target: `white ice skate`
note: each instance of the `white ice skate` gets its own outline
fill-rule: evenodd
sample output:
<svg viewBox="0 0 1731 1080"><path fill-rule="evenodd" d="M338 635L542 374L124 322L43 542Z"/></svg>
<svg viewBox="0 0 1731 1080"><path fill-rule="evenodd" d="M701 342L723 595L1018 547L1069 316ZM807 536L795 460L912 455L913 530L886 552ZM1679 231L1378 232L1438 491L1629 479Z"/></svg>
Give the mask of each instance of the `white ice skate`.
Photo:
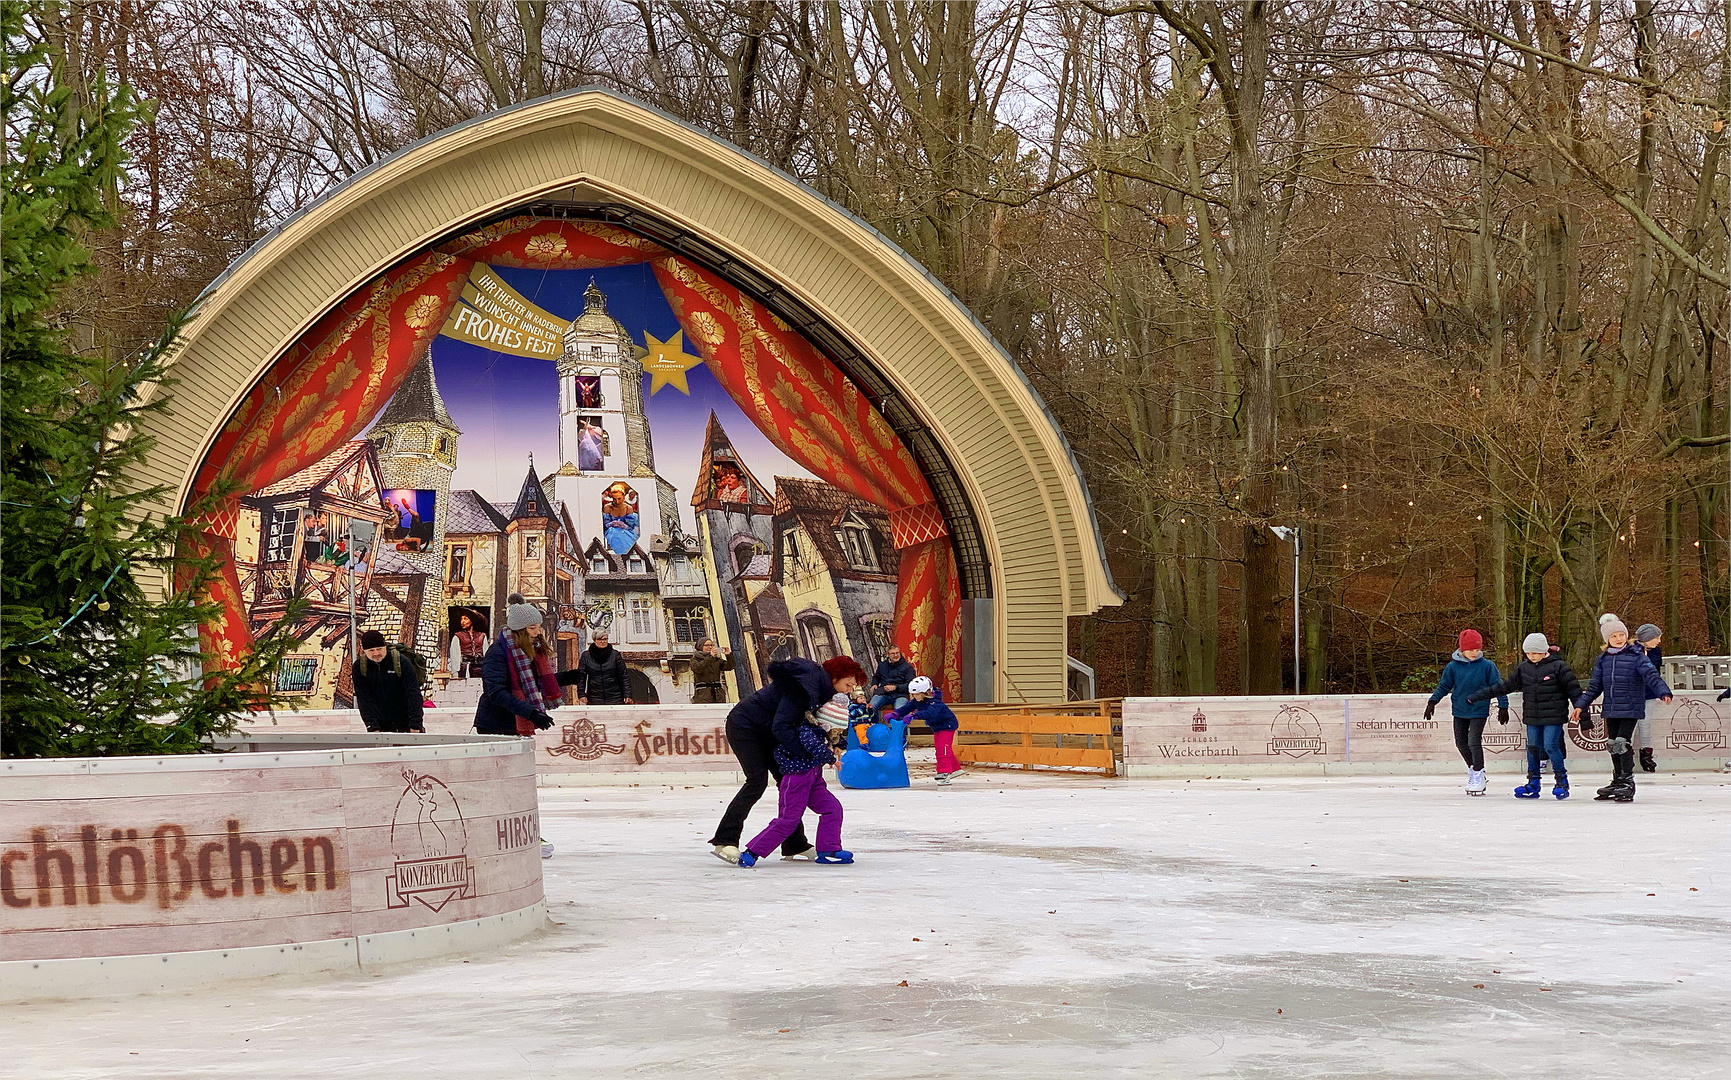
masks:
<svg viewBox="0 0 1731 1080"><path fill-rule="evenodd" d="M548 859L553 856L555 849L554 845L543 838L539 840L541 858Z"/></svg>
<svg viewBox="0 0 1731 1080"><path fill-rule="evenodd" d="M731 845L712 845L712 852L718 859L731 864L739 864L739 847Z"/></svg>
<svg viewBox="0 0 1731 1080"><path fill-rule="evenodd" d="M814 860L817 854L815 847L809 846L802 850L791 854L785 854L780 857L784 860L793 860L810 861Z"/></svg>
<svg viewBox="0 0 1731 1080"><path fill-rule="evenodd" d="M1482 770L1469 770L1468 783L1466 789L1467 794L1474 796L1483 796L1486 790L1487 782L1486 772Z"/></svg>
<svg viewBox="0 0 1731 1080"><path fill-rule="evenodd" d="M938 773L935 778L936 783L947 786L951 783L951 778L952 774L944 773Z"/></svg>

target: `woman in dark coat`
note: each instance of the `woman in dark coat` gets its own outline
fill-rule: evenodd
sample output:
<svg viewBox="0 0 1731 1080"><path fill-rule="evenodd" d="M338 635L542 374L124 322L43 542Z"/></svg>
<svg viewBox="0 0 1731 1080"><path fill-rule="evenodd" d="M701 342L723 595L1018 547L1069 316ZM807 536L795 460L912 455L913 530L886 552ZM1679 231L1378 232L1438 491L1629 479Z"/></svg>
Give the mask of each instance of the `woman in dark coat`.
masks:
<svg viewBox="0 0 1731 1080"><path fill-rule="evenodd" d="M483 687L475 721L475 730L481 734L528 735L554 726L548 710L559 705L559 688L577 682L577 671L553 672L552 653L543 632L540 612L513 593L507 612L507 629L499 635L480 663Z"/></svg>
<svg viewBox="0 0 1731 1080"><path fill-rule="evenodd" d="M865 672L851 657L841 656L826 660L822 666L802 657L772 662L767 671L771 683L737 705L729 712L725 730L729 745L747 779L726 810L710 843L717 858L736 864L739 856L739 843L747 815L766 789L769 776L773 774L780 783L781 773L773 755L778 744L797 754L803 752L799 729L808 714L840 693L848 693L865 682ZM790 858L812 854L814 850L800 826L781 845L782 856Z"/></svg>
<svg viewBox="0 0 1731 1080"><path fill-rule="evenodd" d="M628 675L622 654L610 646L608 631L597 629L592 636L592 644L583 652L572 681L578 688L580 703L588 705L635 704L629 693Z"/></svg>

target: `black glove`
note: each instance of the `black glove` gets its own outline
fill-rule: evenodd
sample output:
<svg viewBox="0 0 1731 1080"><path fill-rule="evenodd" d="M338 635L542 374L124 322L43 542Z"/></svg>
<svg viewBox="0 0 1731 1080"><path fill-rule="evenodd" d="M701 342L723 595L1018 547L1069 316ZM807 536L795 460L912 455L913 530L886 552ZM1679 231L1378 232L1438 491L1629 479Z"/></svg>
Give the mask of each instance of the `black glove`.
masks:
<svg viewBox="0 0 1731 1080"><path fill-rule="evenodd" d="M1499 706L1497 710L1497 719L1499 724L1504 725L1508 724L1509 720L1509 710L1507 706Z"/></svg>
<svg viewBox="0 0 1731 1080"><path fill-rule="evenodd" d="M1589 714L1583 712L1578 721L1579 729L1583 734L1590 732L1593 726L1593 720Z"/></svg>
<svg viewBox="0 0 1731 1080"><path fill-rule="evenodd" d="M554 726L554 720L547 714L543 712L538 714L533 718L532 722L538 730L548 730Z"/></svg>
<svg viewBox="0 0 1731 1080"><path fill-rule="evenodd" d="M1427 721L1432 720L1436 706L1436 701L1428 701L1423 714L1423 718Z"/></svg>

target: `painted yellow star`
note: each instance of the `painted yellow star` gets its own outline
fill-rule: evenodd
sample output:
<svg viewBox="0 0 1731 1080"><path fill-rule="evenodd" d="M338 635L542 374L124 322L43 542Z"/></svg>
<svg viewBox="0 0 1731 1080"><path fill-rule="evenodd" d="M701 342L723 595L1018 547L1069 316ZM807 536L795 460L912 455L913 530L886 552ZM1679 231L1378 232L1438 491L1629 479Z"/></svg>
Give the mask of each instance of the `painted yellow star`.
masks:
<svg viewBox="0 0 1731 1080"><path fill-rule="evenodd" d="M690 394L686 373L692 368L704 363L704 359L684 352L682 341L683 331L678 331L670 340L663 342L645 330L646 354L643 361L644 368L652 377L650 392L651 397L663 386L671 386L686 395Z"/></svg>

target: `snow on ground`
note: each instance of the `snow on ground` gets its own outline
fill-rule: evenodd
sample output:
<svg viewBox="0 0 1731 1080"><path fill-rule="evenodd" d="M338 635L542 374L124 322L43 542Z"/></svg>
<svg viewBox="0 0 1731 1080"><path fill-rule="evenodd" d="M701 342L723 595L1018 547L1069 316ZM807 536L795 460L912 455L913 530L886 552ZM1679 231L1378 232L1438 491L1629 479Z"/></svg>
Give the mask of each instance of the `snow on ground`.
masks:
<svg viewBox="0 0 1731 1080"><path fill-rule="evenodd" d="M1583 762L1573 801L1516 802L1505 780L1487 798L1467 799L1454 779L1381 777L1194 781L1114 780L974 772L947 790L920 776L913 791L844 792L851 868L771 861L747 872L714 860L704 842L732 790L716 788L543 790L544 829L560 850L545 866L553 928L500 953L324 979L269 980L208 992L13 1007L0 1014L0 1076L41 1078L402 1077L478 1080L542 1077L1184 1077L1731 1076L1731 776L1644 778L1635 805L1591 802L1599 776ZM766 797L746 835L770 816Z"/></svg>

